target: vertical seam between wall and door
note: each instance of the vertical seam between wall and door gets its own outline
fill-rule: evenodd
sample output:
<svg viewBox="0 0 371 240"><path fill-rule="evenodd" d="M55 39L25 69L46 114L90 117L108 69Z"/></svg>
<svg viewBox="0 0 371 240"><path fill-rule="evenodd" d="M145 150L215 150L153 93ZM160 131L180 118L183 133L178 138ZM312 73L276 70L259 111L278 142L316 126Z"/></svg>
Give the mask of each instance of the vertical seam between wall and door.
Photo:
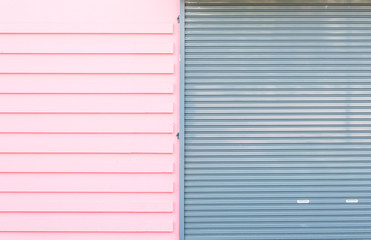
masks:
<svg viewBox="0 0 371 240"><path fill-rule="evenodd" d="M180 11L179 15L180 33L180 39L179 37L180 45L180 55L179 60L180 72L179 97L180 111L179 109L180 115L179 120L180 124L179 129L179 150L180 148L179 155L180 153L179 160L179 239L184 240L184 211L185 213L184 206L184 169L184 130L184 96L185 82L184 78L185 68L184 50L185 44L185 28L184 13L185 9L184 4L184 0L180 0Z"/></svg>

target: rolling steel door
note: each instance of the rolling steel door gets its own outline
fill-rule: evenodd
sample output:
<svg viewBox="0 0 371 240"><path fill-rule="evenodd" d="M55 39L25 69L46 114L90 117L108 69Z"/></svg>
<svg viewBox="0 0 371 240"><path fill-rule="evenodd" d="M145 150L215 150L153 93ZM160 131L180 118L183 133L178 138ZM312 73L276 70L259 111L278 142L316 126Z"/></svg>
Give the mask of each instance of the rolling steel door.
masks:
<svg viewBox="0 0 371 240"><path fill-rule="evenodd" d="M184 240L198 240L291 239L371 239L371 22L371 1L306 1L290 1L186 0L184 8L184 127Z"/></svg>

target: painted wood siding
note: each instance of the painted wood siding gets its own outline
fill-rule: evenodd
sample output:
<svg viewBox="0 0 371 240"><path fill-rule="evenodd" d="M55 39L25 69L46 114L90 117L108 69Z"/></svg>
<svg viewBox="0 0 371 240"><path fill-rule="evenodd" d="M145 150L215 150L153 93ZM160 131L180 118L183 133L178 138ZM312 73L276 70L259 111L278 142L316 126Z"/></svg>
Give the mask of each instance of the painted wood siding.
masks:
<svg viewBox="0 0 371 240"><path fill-rule="evenodd" d="M19 240L178 240L178 142L176 135L178 128L178 72L179 54L177 17L179 13L179 2L174 0L15 0L0 0L0 239Z"/></svg>

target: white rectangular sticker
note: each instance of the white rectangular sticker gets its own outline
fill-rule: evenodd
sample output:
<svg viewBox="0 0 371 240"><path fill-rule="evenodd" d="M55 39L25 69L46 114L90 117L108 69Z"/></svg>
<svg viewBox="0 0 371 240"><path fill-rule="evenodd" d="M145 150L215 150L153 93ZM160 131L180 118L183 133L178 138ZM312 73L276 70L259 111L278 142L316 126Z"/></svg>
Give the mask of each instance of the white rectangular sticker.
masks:
<svg viewBox="0 0 371 240"><path fill-rule="evenodd" d="M346 199L346 203L358 203L358 199Z"/></svg>
<svg viewBox="0 0 371 240"><path fill-rule="evenodd" d="M305 203L306 204L310 202L309 200L297 200L298 205L299 204L301 204Z"/></svg>

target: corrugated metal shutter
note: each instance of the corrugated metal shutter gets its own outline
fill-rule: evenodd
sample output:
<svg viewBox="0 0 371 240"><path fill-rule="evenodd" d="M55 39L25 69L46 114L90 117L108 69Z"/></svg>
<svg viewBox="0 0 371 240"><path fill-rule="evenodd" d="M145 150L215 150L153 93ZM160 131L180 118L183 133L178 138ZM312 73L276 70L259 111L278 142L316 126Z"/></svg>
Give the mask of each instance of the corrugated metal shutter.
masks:
<svg viewBox="0 0 371 240"><path fill-rule="evenodd" d="M185 3L185 212L185 240L214 239L371 239L371 42L371 5L343 4L334 5L312 4L278 4L274 3L254 4L244 1L191 0Z"/></svg>

